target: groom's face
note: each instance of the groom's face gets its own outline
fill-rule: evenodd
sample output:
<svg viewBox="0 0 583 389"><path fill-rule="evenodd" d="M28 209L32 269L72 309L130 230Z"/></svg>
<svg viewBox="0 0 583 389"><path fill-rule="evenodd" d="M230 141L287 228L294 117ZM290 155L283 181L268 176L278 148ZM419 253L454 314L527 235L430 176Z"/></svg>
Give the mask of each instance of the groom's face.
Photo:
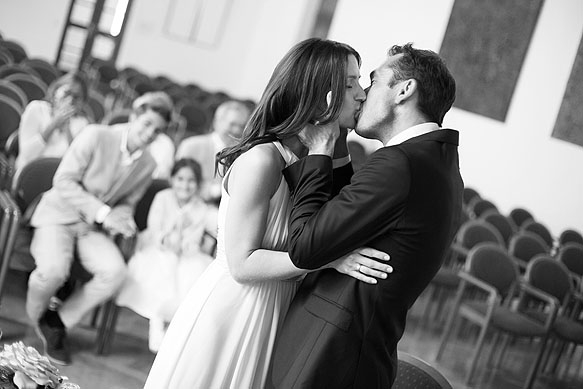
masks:
<svg viewBox="0 0 583 389"><path fill-rule="evenodd" d="M395 98L397 94L397 89L395 84L393 83L394 75L391 65L400 59L402 54L392 56L388 56L386 60L376 69L371 74L371 85L365 90L367 95L366 100L363 105L362 112L359 116L356 131L360 136L371 139L377 139L382 141L384 137L395 117Z"/></svg>

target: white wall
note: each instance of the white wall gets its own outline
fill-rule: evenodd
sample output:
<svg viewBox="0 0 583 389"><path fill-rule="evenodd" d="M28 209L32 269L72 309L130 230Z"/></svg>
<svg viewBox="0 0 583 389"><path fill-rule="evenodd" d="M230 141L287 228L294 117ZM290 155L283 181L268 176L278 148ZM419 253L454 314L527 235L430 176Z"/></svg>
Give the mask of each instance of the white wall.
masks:
<svg viewBox="0 0 583 389"><path fill-rule="evenodd" d="M503 213L517 206L526 207L556 235L570 226L583 232L583 148L550 137L579 42L583 33L583 2L579 0L553 0L545 2L517 85L506 121L502 123L454 108L446 117L445 125L461 131L460 155L462 172L465 182L498 205ZM311 25L317 2L308 0L234 0L229 26L218 49L210 50L179 42L165 35L162 28L168 1L135 0L119 59L119 66L135 66L153 75L164 73L181 82L195 82L211 90L222 90L241 98L258 98L277 62L292 45L303 38ZM339 0L337 12L331 28L330 38L351 43L363 56L363 84L368 83L368 75L383 59L386 51L392 44L413 41L416 46L436 50L440 47L454 0ZM20 41L31 55L54 59L68 8L69 0L0 0L0 31L6 38Z"/></svg>
<svg viewBox="0 0 583 389"><path fill-rule="evenodd" d="M258 98L278 61L293 44L306 37L313 20L317 2L308 0L233 0L228 20L229 28L225 30L219 45L214 48L200 47L168 35L163 30L165 18L170 1L134 0L128 21L117 64L121 67L132 66L152 75L164 74L182 83L194 82L209 90L222 90L240 98ZM6 39L14 39L23 45L31 55L42 57L51 61L55 59L70 0L0 0L0 31Z"/></svg>
<svg viewBox="0 0 583 389"><path fill-rule="evenodd" d="M250 97L257 98L266 84L277 62L291 46L303 37L306 14L313 6L309 0L296 0L292 1L280 0L235 0L228 19L229 25L217 48L206 48L174 38L164 33L163 27L168 1L156 1L136 0L132 9L119 59L119 66L132 65L151 74L163 73L178 81L186 82L192 81L210 90L223 90L242 98Z"/></svg>
<svg viewBox="0 0 583 389"><path fill-rule="evenodd" d="M42 58L52 62L56 57L64 23L69 8L69 0L0 0L0 30L5 40L14 40L23 45L29 56Z"/></svg>
<svg viewBox="0 0 583 389"><path fill-rule="evenodd" d="M519 206L527 208L556 235L568 228L575 228L583 233L583 148L551 137L552 132L583 30L583 2L579 0L551 0L544 3L513 97L506 121L503 123L455 108L446 115L444 126L460 130L460 161L462 174L466 185L474 188L497 205L504 214ZM350 43L363 55L363 85L369 82L368 73L381 63L388 48L393 44L400 44L412 41L418 47L439 51L454 0L410 1L362 0L340 0L329 38Z"/></svg>

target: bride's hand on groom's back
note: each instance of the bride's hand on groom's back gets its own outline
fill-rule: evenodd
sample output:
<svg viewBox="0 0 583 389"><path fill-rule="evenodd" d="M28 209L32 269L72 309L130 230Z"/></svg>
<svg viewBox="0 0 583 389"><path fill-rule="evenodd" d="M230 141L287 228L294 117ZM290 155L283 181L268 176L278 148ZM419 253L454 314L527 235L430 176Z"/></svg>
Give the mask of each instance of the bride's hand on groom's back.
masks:
<svg viewBox="0 0 583 389"><path fill-rule="evenodd" d="M350 276L361 281L371 284L376 284L378 279L385 279L393 270L392 266L386 263L391 259L388 254L372 248L362 247L330 263L327 267L333 268L339 272Z"/></svg>

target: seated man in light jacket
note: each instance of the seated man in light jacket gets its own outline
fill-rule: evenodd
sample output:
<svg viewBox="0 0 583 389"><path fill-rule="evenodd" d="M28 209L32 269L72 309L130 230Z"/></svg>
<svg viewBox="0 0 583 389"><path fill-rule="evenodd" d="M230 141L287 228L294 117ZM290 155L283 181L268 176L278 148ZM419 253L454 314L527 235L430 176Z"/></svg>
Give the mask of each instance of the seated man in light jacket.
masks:
<svg viewBox="0 0 583 389"><path fill-rule="evenodd" d="M170 98L160 91L139 97L134 107L129 123L106 126L98 125L90 126L76 138L64 156L54 177L53 186L42 198L32 217L31 224L35 229L30 249L36 265L29 279L26 308L43 343L47 356L55 363L70 364L70 355L66 341L66 330L74 326L90 311L113 295L125 278L126 266L121 253L110 237L116 235L131 237L137 231L133 217L134 207L149 186L156 163L147 150L148 145L161 133L165 131L170 121L173 107ZM57 312L54 306L49 307L50 298L68 278L76 250L85 269L93 275L92 279L66 299Z"/></svg>

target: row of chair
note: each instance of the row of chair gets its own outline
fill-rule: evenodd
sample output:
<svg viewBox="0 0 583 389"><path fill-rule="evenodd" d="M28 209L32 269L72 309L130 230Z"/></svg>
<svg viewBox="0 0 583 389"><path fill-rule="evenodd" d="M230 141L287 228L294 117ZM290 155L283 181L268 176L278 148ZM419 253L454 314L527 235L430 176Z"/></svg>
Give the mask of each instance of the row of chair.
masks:
<svg viewBox="0 0 583 389"><path fill-rule="evenodd" d="M517 336L525 325L531 332L525 336L541 339L541 347L524 387L531 387L538 371L548 337L554 334L555 338L567 339L561 330L555 330L553 326L563 326L565 313L577 315L579 310L566 310L565 299L580 298L583 273L583 239L577 231L567 229L558 240L554 240L544 225L535 221L529 212L520 208L507 217L499 213L493 202L482 199L474 189L466 188L464 195L465 222L461 225L448 258L430 285L430 299L440 291L441 295L436 304L437 311L442 313L448 294L456 291L437 355L438 359L442 356L446 343L455 331L454 321L458 316L477 324L481 328L466 379L471 380L487 331L492 327L498 332L511 332ZM544 317L538 312L534 316L539 319L533 322L531 316L522 316L523 301L530 301L534 298L547 303ZM569 329L579 329L574 320ZM485 300L475 300L478 296L487 296ZM425 309L423 320L427 318L429 309ZM550 288L552 282L557 282L558 287ZM493 343L497 341L499 335L495 335ZM577 344L582 344L576 339L571 341ZM568 306L574 306L572 300ZM502 358L502 351L498 360Z"/></svg>
<svg viewBox="0 0 583 389"><path fill-rule="evenodd" d="M583 325L578 319L578 310L570 309L572 301L581 303L581 294L574 289L570 272L564 264L546 254L538 254L528 263L524 277L520 277L520 271L515 260L501 246L491 243L481 243L468 252L467 265L459 273L461 281L442 336L436 359L440 359L450 338L459 328L459 318L478 326L480 330L467 373L465 382L470 383L485 342L487 332L491 330L495 332L490 351L485 360L489 363L498 343L501 334L507 335L499 350L499 354L495 367L498 367L503 356L509 337L522 337L538 339L538 351L524 386L531 389L543 359L550 360L550 353L547 345L548 341L583 344ZM556 362L561 357L560 352L556 357Z"/></svg>

